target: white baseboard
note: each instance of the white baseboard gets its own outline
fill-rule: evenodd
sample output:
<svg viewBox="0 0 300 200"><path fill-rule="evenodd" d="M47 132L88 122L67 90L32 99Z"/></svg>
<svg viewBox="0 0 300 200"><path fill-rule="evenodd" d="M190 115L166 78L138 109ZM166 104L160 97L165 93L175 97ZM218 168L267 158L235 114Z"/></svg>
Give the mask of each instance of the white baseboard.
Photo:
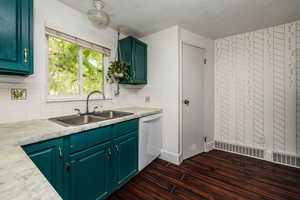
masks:
<svg viewBox="0 0 300 200"><path fill-rule="evenodd" d="M241 144L235 144L227 142L219 141L214 141L213 149L215 149L240 155L252 157L258 159L264 160L270 162L288 166L296 168L300 168L300 156L298 155L285 152L277 152L265 149L257 148L259 147L248 146Z"/></svg>
<svg viewBox="0 0 300 200"><path fill-rule="evenodd" d="M273 161L273 155L272 157L273 152L269 150L265 150L265 160L271 162Z"/></svg>
<svg viewBox="0 0 300 200"><path fill-rule="evenodd" d="M214 149L214 141L209 141L211 142L207 142L205 143L205 147L204 151L207 152L208 152Z"/></svg>
<svg viewBox="0 0 300 200"><path fill-rule="evenodd" d="M167 161L176 165L180 165L181 161L180 163L180 155L176 153L170 152L162 149L161 152L160 158L163 160Z"/></svg>

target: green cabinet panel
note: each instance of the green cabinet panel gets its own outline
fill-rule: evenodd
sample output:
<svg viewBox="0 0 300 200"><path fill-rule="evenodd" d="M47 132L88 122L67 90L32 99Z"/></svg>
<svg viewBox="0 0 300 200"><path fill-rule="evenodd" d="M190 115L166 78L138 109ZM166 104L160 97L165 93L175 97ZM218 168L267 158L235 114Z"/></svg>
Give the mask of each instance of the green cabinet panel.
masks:
<svg viewBox="0 0 300 200"><path fill-rule="evenodd" d="M0 74L28 75L33 74L33 0L4 0L0 2Z"/></svg>
<svg viewBox="0 0 300 200"><path fill-rule="evenodd" d="M147 84L147 46L143 43L137 40L134 41L134 45L133 54L135 55L133 59L134 59L133 64L135 66L134 70L135 70L134 78L135 82Z"/></svg>
<svg viewBox="0 0 300 200"><path fill-rule="evenodd" d="M74 153L79 151L96 145L104 142L111 139L112 136L111 131L112 126L106 126L106 127L90 130L82 132L78 134L71 135L69 138L70 138L70 143L69 147L70 147L69 153Z"/></svg>
<svg viewBox="0 0 300 200"><path fill-rule="evenodd" d="M17 30L18 30L16 25L17 23L17 0L12 0L8 1L1 1L0 5L0 38L1 36L0 45L1 48L0 53L0 58L1 60L14 62L17 61L17 47L16 49L17 43Z"/></svg>
<svg viewBox="0 0 300 200"><path fill-rule="evenodd" d="M131 120L119 123L113 126L113 135L115 138L123 135L127 134L136 130L138 130L139 122L138 124L138 119L133 119L135 120Z"/></svg>
<svg viewBox="0 0 300 200"><path fill-rule="evenodd" d="M110 154L111 150L109 150L110 146L110 142L108 142L97 146L79 153L71 158L70 177L69 188L70 186L70 200L96 200L102 199L108 196L110 191L110 184L111 172L110 174L111 167L111 163L112 155Z"/></svg>
<svg viewBox="0 0 300 200"><path fill-rule="evenodd" d="M114 147L116 151L116 154L114 159L115 177L115 183L114 185L116 189L120 188L123 185L138 172L138 153L137 149L138 143L137 131L136 131L129 134L122 136L118 138L114 139Z"/></svg>
<svg viewBox="0 0 300 200"><path fill-rule="evenodd" d="M63 146L63 139L54 139L56 140L52 140L45 142L39 143L23 147L24 151L28 154L31 159L44 175L47 179L53 186L60 195L63 196L63 154L62 150Z"/></svg>
<svg viewBox="0 0 300 200"><path fill-rule="evenodd" d="M129 82L125 80L121 81L121 84L147 84L147 45L144 43L130 36L126 38L119 41L120 47L119 56L119 60L127 62L129 65L129 73L133 80L132 82Z"/></svg>

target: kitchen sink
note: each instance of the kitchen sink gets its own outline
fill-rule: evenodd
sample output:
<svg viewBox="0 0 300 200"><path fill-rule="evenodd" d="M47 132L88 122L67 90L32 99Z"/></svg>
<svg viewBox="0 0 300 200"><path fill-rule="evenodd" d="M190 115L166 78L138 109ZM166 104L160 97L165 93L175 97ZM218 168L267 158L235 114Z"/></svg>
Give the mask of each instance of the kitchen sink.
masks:
<svg viewBox="0 0 300 200"><path fill-rule="evenodd" d="M76 126L93 123L122 117L130 115L134 114L133 113L121 112L119 111L108 110L101 112L97 112L90 114L77 115L73 115L61 117L54 118L48 119L50 120L64 126Z"/></svg>
<svg viewBox="0 0 300 200"><path fill-rule="evenodd" d="M134 113L122 112L120 111L106 110L107 111L99 112L94 113L94 117L95 116L103 117L109 119L113 119L122 117L131 115Z"/></svg>
<svg viewBox="0 0 300 200"><path fill-rule="evenodd" d="M55 118L51 118L50 120L58 123L59 124L67 126L77 126L92 123L103 121L108 119L105 118L91 115L73 115L71 116L59 117Z"/></svg>

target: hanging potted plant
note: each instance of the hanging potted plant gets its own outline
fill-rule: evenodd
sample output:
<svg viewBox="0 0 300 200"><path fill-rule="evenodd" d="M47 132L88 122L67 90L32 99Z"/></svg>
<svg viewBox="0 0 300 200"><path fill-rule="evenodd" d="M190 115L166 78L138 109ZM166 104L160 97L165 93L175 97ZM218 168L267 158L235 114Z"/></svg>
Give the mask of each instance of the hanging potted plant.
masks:
<svg viewBox="0 0 300 200"><path fill-rule="evenodd" d="M129 67L127 63L123 61L113 61L110 66L108 70L107 76L107 80L110 84L117 83L117 85L120 81L125 79L126 80L130 82L132 81L132 79L129 75Z"/></svg>
<svg viewBox="0 0 300 200"><path fill-rule="evenodd" d="M113 61L108 69L107 75L106 80L107 78L108 83L112 84L115 83L117 84L117 89L114 93L116 97L117 96L120 94L120 90L119 83L121 80L127 80L128 82L132 82L132 79L129 74L129 66L127 62L121 61L119 59L121 55L120 47L120 43L118 42L117 47L116 51L117 51L116 57L115 61ZM120 38L120 33L118 30L118 41L121 39Z"/></svg>

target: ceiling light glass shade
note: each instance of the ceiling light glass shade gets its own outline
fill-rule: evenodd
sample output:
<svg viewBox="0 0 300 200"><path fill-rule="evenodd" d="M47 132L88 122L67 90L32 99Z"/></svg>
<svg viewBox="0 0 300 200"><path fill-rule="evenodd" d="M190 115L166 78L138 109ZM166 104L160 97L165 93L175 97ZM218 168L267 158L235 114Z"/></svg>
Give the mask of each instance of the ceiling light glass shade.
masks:
<svg viewBox="0 0 300 200"><path fill-rule="evenodd" d="M103 11L104 5L104 3L100 0L94 0L94 6L96 7L89 10L88 10L87 14L88 18L94 26L100 29L106 28L109 24L110 19L107 13Z"/></svg>

